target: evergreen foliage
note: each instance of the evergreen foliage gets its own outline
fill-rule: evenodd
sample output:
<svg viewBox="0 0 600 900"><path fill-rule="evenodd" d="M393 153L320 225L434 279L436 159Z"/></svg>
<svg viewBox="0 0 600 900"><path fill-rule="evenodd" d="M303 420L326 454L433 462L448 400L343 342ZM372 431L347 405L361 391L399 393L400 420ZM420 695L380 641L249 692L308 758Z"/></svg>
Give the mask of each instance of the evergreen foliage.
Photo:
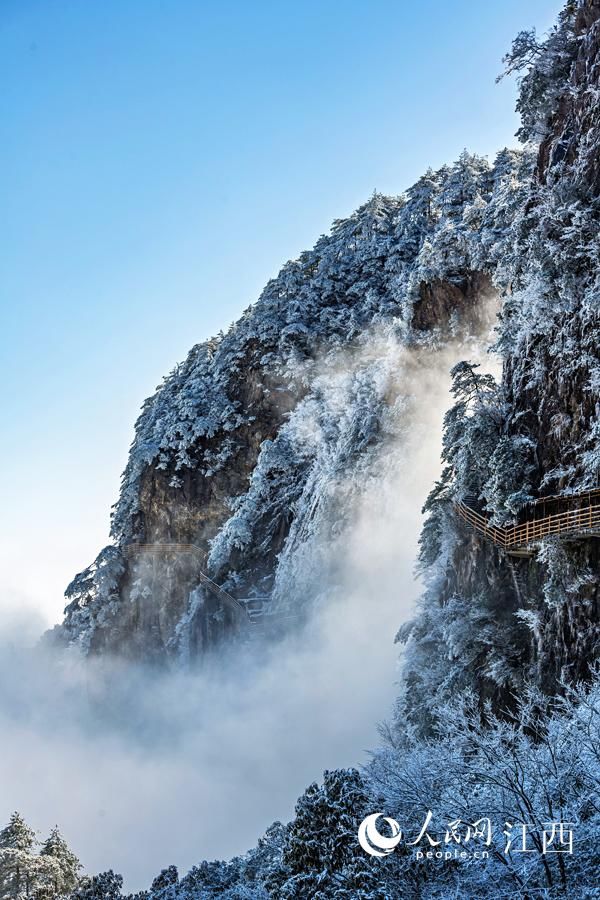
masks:
<svg viewBox="0 0 600 900"><path fill-rule="evenodd" d="M15 811L7 824L0 832L0 899L5 900L52 900L69 897L78 882L80 865L78 860L72 852L56 827L52 831L38 852L38 841L35 833L26 823L19 813Z"/></svg>

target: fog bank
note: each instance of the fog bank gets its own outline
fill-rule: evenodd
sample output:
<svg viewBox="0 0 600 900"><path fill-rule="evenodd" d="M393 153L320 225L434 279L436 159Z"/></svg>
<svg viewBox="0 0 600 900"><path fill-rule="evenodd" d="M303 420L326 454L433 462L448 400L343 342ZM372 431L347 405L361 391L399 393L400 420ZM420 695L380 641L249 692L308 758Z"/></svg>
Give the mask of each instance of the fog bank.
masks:
<svg viewBox="0 0 600 900"><path fill-rule="evenodd" d="M320 553L305 552L303 565L320 567L312 574L322 590L306 628L279 644L228 648L197 672L153 672L112 660L79 660L74 653L62 656L11 647L5 627L0 669L4 689L0 700L2 820L17 808L33 826L45 833L57 822L89 873L109 868L122 872L129 890L144 888L161 868L175 862L183 872L203 858L227 858L249 848L274 819L290 819L297 796L326 769L360 764L377 741L376 726L388 713L395 694L398 648L392 643L396 629L409 616L419 589L413 574L422 504L438 472L442 413L449 406L448 369L458 358L473 357L479 348L457 344L444 352L415 354L391 345L386 352L400 354L405 394L397 408L398 428L386 436L375 454L368 478L352 494L350 523L337 535L334 528Z"/></svg>

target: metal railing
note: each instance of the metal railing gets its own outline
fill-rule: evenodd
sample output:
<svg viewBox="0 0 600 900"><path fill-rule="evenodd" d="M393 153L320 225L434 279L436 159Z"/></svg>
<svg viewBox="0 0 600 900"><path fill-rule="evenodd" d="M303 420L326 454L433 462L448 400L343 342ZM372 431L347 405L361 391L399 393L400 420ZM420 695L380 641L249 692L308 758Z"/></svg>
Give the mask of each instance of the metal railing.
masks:
<svg viewBox="0 0 600 900"><path fill-rule="evenodd" d="M264 610L271 598L264 596L258 596L241 599L235 598L215 582L200 569L196 569L195 575L206 588L226 606L233 610L241 619L245 627L250 625L250 636L266 633L268 629L283 627L299 620L299 616ZM127 556L142 554L158 555L175 554L203 555L202 549L195 544L170 542L154 543L136 543L125 544L124 551Z"/></svg>
<svg viewBox="0 0 600 900"><path fill-rule="evenodd" d="M591 504L562 511L540 518L533 518L523 523L506 527L494 526L480 513L463 503L457 501L454 506L457 513L464 521L485 537L504 550L513 550L524 549L550 535L576 536L596 533L600 534L600 505ZM565 506L574 501L580 502L582 497L588 497L590 492L580 495L572 495L559 499Z"/></svg>
<svg viewBox="0 0 600 900"><path fill-rule="evenodd" d="M181 543L163 543L132 543L125 546L126 555L149 554L159 555L166 554L179 554L202 555L202 549L193 544ZM247 607L217 584L201 570L197 570L196 575L200 581L211 593L239 615L249 622L251 621Z"/></svg>

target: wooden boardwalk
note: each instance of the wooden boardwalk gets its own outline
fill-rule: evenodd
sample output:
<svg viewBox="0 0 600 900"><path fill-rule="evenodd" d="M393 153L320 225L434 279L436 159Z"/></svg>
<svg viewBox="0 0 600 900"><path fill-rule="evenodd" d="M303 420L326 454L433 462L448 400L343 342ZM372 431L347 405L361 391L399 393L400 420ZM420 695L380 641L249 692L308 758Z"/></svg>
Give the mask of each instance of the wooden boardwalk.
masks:
<svg viewBox="0 0 600 900"><path fill-rule="evenodd" d="M532 555L534 545L546 537L555 535L573 539L579 537L600 536L600 489L577 494L543 498L527 506L524 515L525 521L505 527L492 525L485 515L463 502L455 502L454 507L460 518L475 530L500 548L513 555Z"/></svg>

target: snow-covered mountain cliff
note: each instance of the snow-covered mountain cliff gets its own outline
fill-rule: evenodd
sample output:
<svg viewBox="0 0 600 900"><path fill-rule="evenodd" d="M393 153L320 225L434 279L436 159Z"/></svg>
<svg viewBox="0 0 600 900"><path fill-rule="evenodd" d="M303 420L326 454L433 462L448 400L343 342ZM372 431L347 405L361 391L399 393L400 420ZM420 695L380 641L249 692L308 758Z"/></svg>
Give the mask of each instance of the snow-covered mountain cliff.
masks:
<svg viewBox="0 0 600 900"><path fill-rule="evenodd" d="M455 165L425 176L401 198L375 197L299 260L288 264L236 326L213 343L196 348L143 408L114 519L114 545L72 583L62 638L93 652L109 649L135 655L199 654L228 633L227 621L218 620L191 573L168 572L163 592L123 554L127 542L180 541L200 544L206 570L239 597L267 593L276 609L312 599L292 589L293 561L316 529L343 516L323 517L338 480L353 485L373 473L371 451L380 444L411 389L401 357L407 347L418 356L438 351L457 333L477 332L491 295L501 306L495 346L504 366L498 382L465 360L454 368L455 405L444 417L443 473L428 498L419 559L426 587L413 622L402 627L403 671L396 711L367 769L332 771L299 798L292 823L273 825L252 851L229 862L201 863L181 880L174 866L161 872L146 897L375 900L461 897L586 898L598 896L600 815L599 544L597 527L537 539L513 556L491 539L492 530L521 520L533 500L552 496L550 510L600 483L600 1L569 0L545 42L522 32L506 60L508 70L523 72L518 103L527 150L501 152L492 166L465 153ZM365 815L380 809L401 822L405 838L420 834L426 851L456 841L454 829L490 821L489 859L419 861L405 842L383 859L360 854L356 829ZM541 835L567 826L576 831L576 851L550 852ZM524 853L510 837L514 823L529 823L533 845ZM487 522L483 531L467 527L456 511L462 501ZM80 897L98 896L113 881L105 875L84 884ZM494 824L510 842L491 840Z"/></svg>
<svg viewBox="0 0 600 900"><path fill-rule="evenodd" d="M494 280L505 265L514 211L523 205L533 161L531 153L503 150L493 164L464 152L456 163L437 172L429 171L401 197L374 195L348 219L335 222L330 233L297 260L288 263L229 332L196 347L143 405L112 524L114 544L102 550L92 566L77 576L67 590L68 605L60 636L90 652L109 651L146 659L195 658L236 629L235 615L199 583L196 565L237 598L267 597L271 609L293 606L295 615L315 596L311 586L294 578L294 559L320 519L344 521L344 508L332 513L336 485L343 479L361 481L386 430L386 419L410 388L404 376L401 348L414 348L424 355L438 350L459 334L475 333L485 325ZM125 554L128 545L196 544L198 556L172 555L155 566L143 555Z"/></svg>
<svg viewBox="0 0 600 900"><path fill-rule="evenodd" d="M600 121L598 116L600 7L597 2L568 3L545 43L539 44L533 35L519 35L507 60L510 68L524 69L519 104L523 122L521 137L540 141L537 160L525 201L515 211L506 257L495 282L503 299L496 346L503 359L503 378L497 386L456 374L457 405L446 417L444 456L447 468L428 501L429 516L422 538L421 564L428 584L414 625L401 629L400 638L408 641L405 676L409 684L426 678L434 709L468 687L482 699L493 698L497 709L512 705L526 683L533 682L552 694L562 683L588 677L599 650L600 555L597 537L582 535L580 540L549 537L537 545L532 558L511 558L459 523L451 501L469 496L497 524L515 521L529 500L556 495L563 498L600 486L600 339L599 196ZM421 724L429 719L408 696L400 705ZM564 507L556 501L547 510L556 514Z"/></svg>

